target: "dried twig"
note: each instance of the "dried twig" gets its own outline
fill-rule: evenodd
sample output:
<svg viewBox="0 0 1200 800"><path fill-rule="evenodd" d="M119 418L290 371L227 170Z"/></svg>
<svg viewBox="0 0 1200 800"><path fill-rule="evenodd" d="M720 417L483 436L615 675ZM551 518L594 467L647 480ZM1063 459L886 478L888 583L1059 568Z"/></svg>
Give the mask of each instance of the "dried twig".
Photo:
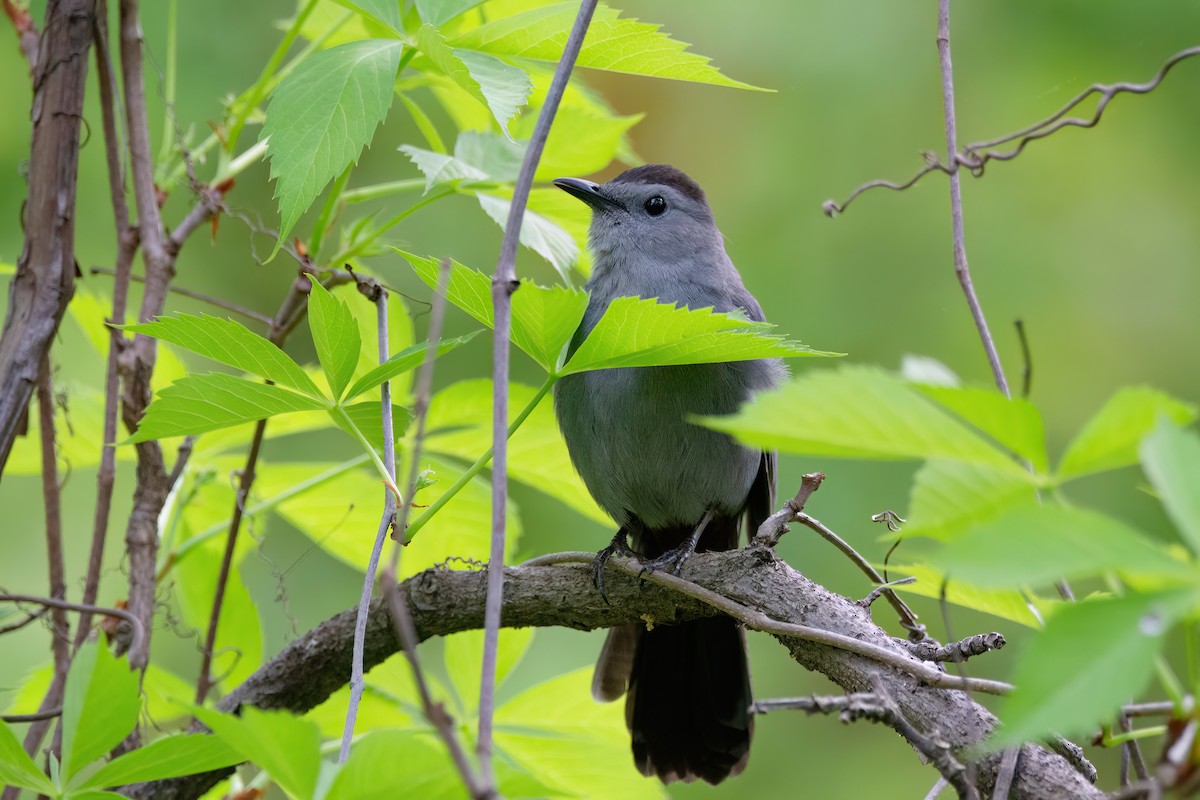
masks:
<svg viewBox="0 0 1200 800"><path fill-rule="evenodd" d="M874 180L858 186L841 204L829 199L823 205L823 210L829 217L842 212L860 195L875 188L885 188L897 191L905 191L933 171L954 175L964 166L976 177L981 176L988 161L1010 161L1020 155L1029 143L1048 137L1068 127L1092 128L1097 126L1112 99L1123 93L1142 95L1156 90L1170 71L1182 61L1200 55L1200 46L1183 49L1169 57L1151 80L1144 83L1121 82L1110 84L1095 83L1090 86L1053 114L1018 131L1004 136L969 144L961 152L955 152L950 165L943 163L933 153L925 152L926 165L905 182ZM1099 96L1095 110L1087 117L1070 117L1066 116L1093 96ZM1011 150L997 150L997 146L1017 142Z"/></svg>
<svg viewBox="0 0 1200 800"><path fill-rule="evenodd" d="M962 662L972 657L1003 648L1007 642L1000 633L993 632L973 636L941 646L930 642L913 642L897 639L913 656L924 661L939 662Z"/></svg>
<svg viewBox="0 0 1200 800"><path fill-rule="evenodd" d="M514 188L498 261L492 280L492 295L494 311L493 366L493 424L492 529L488 576L488 588L481 683L477 751L484 783L494 784L491 759L496 665L504 576L503 566L506 539L508 391L511 311L511 296L518 286L515 271L515 261L523 219L535 172L556 113L599 0L581 0L578 14L565 44L525 153Z"/></svg>
<svg viewBox="0 0 1200 800"><path fill-rule="evenodd" d="M878 696L872 693L853 693L848 695L830 696L813 695L808 697L784 698L756 701L750 706L751 713L762 714L784 710L801 710L810 715L817 714L838 714L841 721L847 723L866 718L876 721L882 721L887 712L880 702Z"/></svg>
<svg viewBox="0 0 1200 800"><path fill-rule="evenodd" d="M169 293L191 298L255 321L267 326L272 322L272 318L260 312L223 299L198 292L181 287L172 285L168 288ZM88 271L92 274L115 275L117 271L101 267L93 267ZM129 275L129 280L140 283L144 280L141 275Z"/></svg>
<svg viewBox="0 0 1200 800"><path fill-rule="evenodd" d="M992 800L1007 800L1019 763L1022 746L1014 746L1006 749L1003 754L1000 767L992 794Z"/></svg>
<svg viewBox="0 0 1200 800"><path fill-rule="evenodd" d="M129 625L128 636L124 632L118 631L118 645L123 641L127 649L145 646L146 632L140 620L128 610L75 603L57 599L24 594L0 593L0 602L27 603L97 615L119 618Z"/></svg>

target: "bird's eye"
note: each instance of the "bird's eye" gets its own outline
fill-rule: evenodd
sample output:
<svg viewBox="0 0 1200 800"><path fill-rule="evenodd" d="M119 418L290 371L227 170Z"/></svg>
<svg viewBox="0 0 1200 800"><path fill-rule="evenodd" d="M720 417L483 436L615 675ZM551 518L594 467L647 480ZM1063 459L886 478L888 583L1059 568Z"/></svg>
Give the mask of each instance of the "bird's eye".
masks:
<svg viewBox="0 0 1200 800"><path fill-rule="evenodd" d="M659 216L667 210L667 202L660 196L654 196L645 201L644 206L647 213L652 216Z"/></svg>

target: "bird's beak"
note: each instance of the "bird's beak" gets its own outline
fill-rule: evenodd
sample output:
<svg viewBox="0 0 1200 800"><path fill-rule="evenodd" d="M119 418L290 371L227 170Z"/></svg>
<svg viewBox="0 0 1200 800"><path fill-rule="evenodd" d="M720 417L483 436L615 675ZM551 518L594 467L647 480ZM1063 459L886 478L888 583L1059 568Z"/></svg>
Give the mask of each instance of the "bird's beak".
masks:
<svg viewBox="0 0 1200 800"><path fill-rule="evenodd" d="M623 204L611 198L602 192L600 185L590 181L576 178L558 178L553 181L554 184L596 210L602 210L610 208L616 208L622 210L626 210Z"/></svg>

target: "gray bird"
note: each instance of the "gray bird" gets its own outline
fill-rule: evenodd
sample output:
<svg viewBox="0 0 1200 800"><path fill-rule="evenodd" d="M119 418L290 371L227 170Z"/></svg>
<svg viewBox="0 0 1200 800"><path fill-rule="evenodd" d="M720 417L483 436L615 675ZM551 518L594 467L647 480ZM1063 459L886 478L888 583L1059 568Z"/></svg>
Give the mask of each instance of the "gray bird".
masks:
<svg viewBox="0 0 1200 800"><path fill-rule="evenodd" d="M736 549L743 521L751 534L773 509L775 455L742 447L728 436L690 423L687 416L730 414L759 391L775 386L786 372L779 359L680 366L607 369L563 377L555 386L555 409L571 458L594 498L621 526L613 544L598 556L597 577L605 559L631 536L633 549L653 568L678 568L692 551ZM733 619L718 617L674 625L634 626L610 630L595 673L592 695L605 702L624 695L635 763L642 773L668 782L701 779L714 784L745 769L753 724L749 709L752 700L743 631ZM649 165L630 169L604 185L574 178L557 179L554 184L591 206L589 240L594 259L588 289L591 301L569 349L576 350L616 297L633 296L722 312L739 311L759 322L764 315L729 258L702 188L682 171L666 165Z"/></svg>

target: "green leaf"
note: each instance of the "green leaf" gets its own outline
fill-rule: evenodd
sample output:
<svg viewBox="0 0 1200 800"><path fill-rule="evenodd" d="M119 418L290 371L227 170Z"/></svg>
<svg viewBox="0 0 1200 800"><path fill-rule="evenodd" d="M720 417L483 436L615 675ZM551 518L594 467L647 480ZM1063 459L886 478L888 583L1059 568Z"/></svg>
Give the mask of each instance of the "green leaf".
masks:
<svg viewBox="0 0 1200 800"><path fill-rule="evenodd" d="M426 178L426 194L436 185L460 180L469 181L483 181L489 178L486 172L453 156L438 153L409 145L402 145L399 149L413 162Z"/></svg>
<svg viewBox="0 0 1200 800"><path fill-rule="evenodd" d="M431 25L439 26L470 9L481 4L486 0L416 0L416 7L422 21Z"/></svg>
<svg viewBox="0 0 1200 800"><path fill-rule="evenodd" d="M452 798L463 794L462 781L446 750L422 731L386 730L373 730L354 741L350 755L333 780L325 800L389 800L400 797Z"/></svg>
<svg viewBox="0 0 1200 800"><path fill-rule="evenodd" d="M583 292L558 286L546 288L525 280L512 298L512 341L545 369L552 372L562 351L578 327L587 306L588 298ZM492 328L491 278L453 261L446 292L447 300L486 326ZM413 266L418 275L425 283L434 288L438 285L439 267L438 262L398 250Z"/></svg>
<svg viewBox="0 0 1200 800"><path fill-rule="evenodd" d="M696 82L745 89L761 89L726 77L710 64L710 59L687 51L688 45L659 32L659 26L619 17L618 12L602 4L597 7L577 62L578 66L639 75ZM558 62L578 10L578 4L568 2L538 8L493 21L465 33L449 42L453 47L479 51L503 57Z"/></svg>
<svg viewBox="0 0 1200 800"><path fill-rule="evenodd" d="M272 177L276 180L275 196L279 201L281 218L279 240L285 241L292 228L328 183L357 158L390 108L402 47L398 40L368 39L318 51L288 73L273 92L261 136L268 141Z"/></svg>
<svg viewBox="0 0 1200 800"><path fill-rule="evenodd" d="M485 172L494 181L509 183L515 182L519 174L527 146L527 142L515 142L495 134L468 130L460 133L455 142L454 153L456 158Z"/></svg>
<svg viewBox="0 0 1200 800"><path fill-rule="evenodd" d="M365 568L373 534L379 523L385 490L376 472L356 469L323 482L280 503L274 511L331 556L360 572ZM401 568L401 579L449 559L468 559L487 561L490 550L490 485L477 476L440 510L414 540L405 547ZM260 490L267 498L276 495L330 468L330 464L301 464L273 465L271 472L262 476ZM461 476L463 470L433 456L423 456L420 467L432 470L435 483L417 494L415 501L420 507L433 503ZM506 547L509 553L515 552L520 540L522 526L515 505L510 500L508 516L509 535ZM407 461L398 455L398 464ZM406 470L399 479L407 480Z"/></svg>
<svg viewBox="0 0 1200 800"><path fill-rule="evenodd" d="M203 772L233 765L241 762L243 758L221 739L205 734L165 736L164 737L125 754L104 765L80 785L78 789L94 789L121 786L137 782L158 780Z"/></svg>
<svg viewBox="0 0 1200 800"><path fill-rule="evenodd" d="M1140 451L1143 469L1162 500L1163 506L1194 554L1200 553L1200 486L1197 482L1200 471L1200 436L1161 420L1156 430L1142 441Z"/></svg>
<svg viewBox="0 0 1200 800"><path fill-rule="evenodd" d="M1189 424L1197 418L1197 407L1147 387L1129 387L1120 390L1089 420L1068 447L1058 468L1059 478L1066 479L1127 466L1138 463L1138 445L1144 436L1154 429L1160 416L1164 416L1179 425Z"/></svg>
<svg viewBox="0 0 1200 800"><path fill-rule="evenodd" d="M319 731L313 723L286 712L263 712L252 706L245 706L238 717L199 707L194 709L195 717L244 759L253 762L269 774L272 780L292 798L299 800L311 800L316 787L321 760Z"/></svg>
<svg viewBox="0 0 1200 800"><path fill-rule="evenodd" d="M316 281L313 281L309 302L309 323L318 357L335 399L340 399L343 391L353 375L358 362L361 343L357 324L346 303L333 295Z"/></svg>
<svg viewBox="0 0 1200 800"><path fill-rule="evenodd" d="M333 414L329 415L339 428L352 437L357 438L354 428L371 442L377 452L382 453L383 440L382 407L380 400L355 403L343 407L343 411L354 427L347 425L341 415ZM392 409L393 435L398 439L410 423L412 416L408 409L393 404Z"/></svg>
<svg viewBox="0 0 1200 800"><path fill-rule="evenodd" d="M198 434L291 412L324 409L327 401L301 395L291 390L225 374L213 374L187 376L164 389L148 408L137 431L126 443L134 443L185 435Z"/></svg>
<svg viewBox="0 0 1200 800"><path fill-rule="evenodd" d="M1080 603L1063 604L1049 620L1042 634L1032 639L1017 665L1013 679L1018 689L1004 701L1000 715L1005 724L987 744L990 749L999 749L1011 743L1035 740L1052 733L1069 737L1091 731L1098 722L1111 716L1121 704L1138 695L1149 681L1164 634L1179 617L1189 611L1197 600L1195 588L1175 591L1086 600Z"/></svg>
<svg viewBox="0 0 1200 800"><path fill-rule="evenodd" d="M124 330L140 333L174 344L218 362L298 390L314 397L322 396L320 391L300 366L276 345L233 320L204 315L180 314L176 316L160 317L148 323L119 326Z"/></svg>
<svg viewBox="0 0 1200 800"><path fill-rule="evenodd" d="M949 387L917 384L916 388L1027 461L1036 469L1044 472L1047 468L1047 462L1044 427L1040 413L1033 404L1022 398L1007 398L996 390L973 387Z"/></svg>
<svg viewBox="0 0 1200 800"><path fill-rule="evenodd" d="M460 700L463 713L469 717L477 716L480 692L480 672L483 654L483 630L470 630L454 634L445 638L444 660L447 674ZM504 681L525 656L532 642L534 628L501 629L496 666L496 688L502 687Z"/></svg>
<svg viewBox="0 0 1200 800"><path fill-rule="evenodd" d="M517 765L558 791L551 795L638 800L664 797L663 787L658 782L647 780L629 767L629 741L621 703L595 703L590 696L592 669L588 667L553 678L530 688L496 709L495 734L497 750L509 755Z"/></svg>
<svg viewBox="0 0 1200 800"><path fill-rule="evenodd" d="M508 136L508 123L526 101L532 89L532 84L525 70L506 63L493 56L467 49L453 48L447 45L441 33L433 25L425 24L416 35L417 45L433 64L489 110L502 131Z"/></svg>
<svg viewBox="0 0 1200 800"><path fill-rule="evenodd" d="M399 36L403 33L403 27L400 15L400 0L337 0L340 4L356 10L388 28Z"/></svg>
<svg viewBox="0 0 1200 800"><path fill-rule="evenodd" d="M1058 579L1082 577L1109 570L1133 573L1147 573L1190 580L1194 574L1191 567L1174 559L1144 535L1114 518L1089 510L1045 504L1020 507L976 526L945 546L934 561L950 578L985 587L1018 587L1043 585Z"/></svg>
<svg viewBox="0 0 1200 800"><path fill-rule="evenodd" d="M570 283L570 269L579 260L580 250L573 237L558 225L528 208L523 215L519 238L520 243L542 256L554 267L564 282ZM496 224L505 230L511 207L511 200L479 192L476 196L481 207Z"/></svg>
<svg viewBox="0 0 1200 800"><path fill-rule="evenodd" d="M989 614L1033 628L1042 628L1042 622L1030 609L1026 596L1030 597L1039 613L1043 614L1054 602L1016 590L981 589L955 580L945 581L941 573L927 564L893 563L888 566L888 577L892 579L903 576L916 577L915 583L896 585L895 590L937 600L943 596L942 587L945 582L945 597L947 601L962 607ZM883 565L875 564L878 569Z"/></svg>
<svg viewBox="0 0 1200 800"><path fill-rule="evenodd" d="M127 661L116 659L107 648L94 644L86 644L74 657L66 683L62 717L62 774L66 781L121 742L136 724L140 704L138 694L138 674L130 670Z"/></svg>
<svg viewBox="0 0 1200 800"><path fill-rule="evenodd" d="M908 517L909 523L904 530L904 537L919 536L946 541L959 537L974 525L991 519L1017 506L1036 504L1037 495L1027 476L1011 468L994 468L989 466L945 459L930 459L917 471L913 482Z"/></svg>
<svg viewBox="0 0 1200 800"><path fill-rule="evenodd" d="M511 478L554 498L588 518L606 525L611 525L611 518L597 506L572 464L554 416L551 397L546 396L509 440L508 467ZM437 392L432 398L427 417L428 432L425 444L426 450L471 462L492 446L492 383L487 378L457 382ZM510 386L510 422L531 401L536 391L533 387L514 382Z"/></svg>
<svg viewBox="0 0 1200 800"><path fill-rule="evenodd" d="M0 783L29 789L52 797L56 791L55 787L25 752L21 744L8 724L0 719Z"/></svg>
<svg viewBox="0 0 1200 800"><path fill-rule="evenodd" d="M421 365L424 361L429 342L423 342L409 347L393 356L386 362L377 366L359 378L345 394L344 400L349 400ZM468 342L481 332L477 330L464 336L438 340L437 358Z"/></svg>
<svg viewBox="0 0 1200 800"><path fill-rule="evenodd" d="M652 298L620 297L611 302L604 314L561 371L562 375L609 368L713 363L783 357L836 355L813 350L805 345L769 333L773 326L748 320L738 313L719 313L710 308L693 309L662 302Z"/></svg>
<svg viewBox="0 0 1200 800"><path fill-rule="evenodd" d="M891 459L947 459L984 465L1032 478L1010 458L895 375L877 368L849 366L834 370L810 371L774 390L760 394L733 416L706 418L700 424L732 434L746 444L792 452L848 458Z"/></svg>

